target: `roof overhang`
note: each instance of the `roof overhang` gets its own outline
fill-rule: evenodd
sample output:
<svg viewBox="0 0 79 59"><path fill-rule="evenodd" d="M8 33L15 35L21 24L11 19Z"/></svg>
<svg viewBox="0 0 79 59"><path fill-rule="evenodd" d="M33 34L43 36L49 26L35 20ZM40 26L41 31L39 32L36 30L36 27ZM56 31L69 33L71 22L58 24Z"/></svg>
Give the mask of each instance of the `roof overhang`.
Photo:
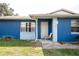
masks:
<svg viewBox="0 0 79 59"><path fill-rule="evenodd" d="M61 18L68 17L66 18L70 17L72 18L76 17L74 18L79 17L79 14L72 12L68 10L62 9L49 13L43 14L31 14L30 17L33 18L44 18L42 17L46 18L59 17L63 17Z"/></svg>
<svg viewBox="0 0 79 59"><path fill-rule="evenodd" d="M69 17L74 18L75 17L79 17L79 14L67 15L55 15L45 14L41 14L39 15L30 15L31 19L33 17L37 18L42 17L50 17L48 18L57 17L63 17L61 18L67 17L68 18Z"/></svg>
<svg viewBox="0 0 79 59"><path fill-rule="evenodd" d="M0 20L27 20L28 19L29 20L33 20L28 16L29 17L25 16L0 16Z"/></svg>

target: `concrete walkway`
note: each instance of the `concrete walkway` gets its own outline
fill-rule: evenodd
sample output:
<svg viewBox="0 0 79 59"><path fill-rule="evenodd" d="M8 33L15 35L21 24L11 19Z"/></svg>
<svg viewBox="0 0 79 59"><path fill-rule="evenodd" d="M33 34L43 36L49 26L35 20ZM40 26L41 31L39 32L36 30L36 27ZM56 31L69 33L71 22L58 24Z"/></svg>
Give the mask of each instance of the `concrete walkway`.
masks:
<svg viewBox="0 0 79 59"><path fill-rule="evenodd" d="M45 40L41 40L42 44L42 48L45 49L53 49L54 48L59 49L63 48L64 50L64 48L71 49L79 49L79 46L66 44L61 45L60 43L49 41Z"/></svg>

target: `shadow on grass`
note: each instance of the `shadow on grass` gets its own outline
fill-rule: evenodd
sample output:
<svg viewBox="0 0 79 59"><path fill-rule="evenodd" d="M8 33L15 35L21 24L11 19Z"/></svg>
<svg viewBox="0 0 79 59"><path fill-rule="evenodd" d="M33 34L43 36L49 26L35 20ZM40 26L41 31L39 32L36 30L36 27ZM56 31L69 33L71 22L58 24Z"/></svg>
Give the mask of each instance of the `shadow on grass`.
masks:
<svg viewBox="0 0 79 59"><path fill-rule="evenodd" d="M41 43L39 42L37 42L29 40L28 41L26 40L10 40L8 41L4 40L0 40L0 46L3 47L40 47L41 45Z"/></svg>

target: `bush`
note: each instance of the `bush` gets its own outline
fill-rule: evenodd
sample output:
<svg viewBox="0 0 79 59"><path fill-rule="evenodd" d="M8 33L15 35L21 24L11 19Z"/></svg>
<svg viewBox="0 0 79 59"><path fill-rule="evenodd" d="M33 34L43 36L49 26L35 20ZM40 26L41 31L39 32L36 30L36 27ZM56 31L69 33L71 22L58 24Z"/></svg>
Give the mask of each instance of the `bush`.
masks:
<svg viewBox="0 0 79 59"><path fill-rule="evenodd" d="M14 38L10 36L7 36L3 38L3 40L8 41L12 40Z"/></svg>

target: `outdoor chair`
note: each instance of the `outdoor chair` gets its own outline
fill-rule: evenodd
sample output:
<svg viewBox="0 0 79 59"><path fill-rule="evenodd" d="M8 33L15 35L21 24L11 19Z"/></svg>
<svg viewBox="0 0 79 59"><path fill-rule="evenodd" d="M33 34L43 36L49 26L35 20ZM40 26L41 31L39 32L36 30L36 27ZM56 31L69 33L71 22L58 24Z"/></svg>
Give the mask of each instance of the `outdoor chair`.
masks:
<svg viewBox="0 0 79 59"><path fill-rule="evenodd" d="M53 34L51 32L49 36L46 35L46 37L45 35L43 39L47 40L51 40L53 38Z"/></svg>

